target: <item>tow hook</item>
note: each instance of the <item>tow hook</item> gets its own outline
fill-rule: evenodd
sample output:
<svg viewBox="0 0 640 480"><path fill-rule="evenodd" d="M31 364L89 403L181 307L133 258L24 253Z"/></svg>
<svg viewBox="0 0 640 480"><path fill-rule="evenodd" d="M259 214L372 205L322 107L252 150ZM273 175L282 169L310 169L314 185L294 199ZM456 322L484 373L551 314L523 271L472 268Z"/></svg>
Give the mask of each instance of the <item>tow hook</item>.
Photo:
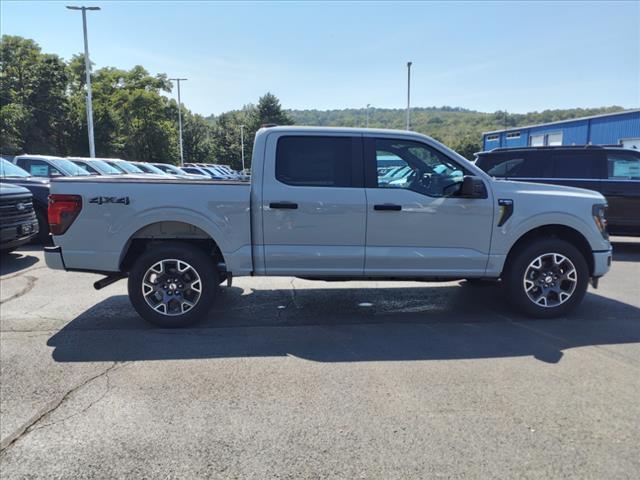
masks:
<svg viewBox="0 0 640 480"><path fill-rule="evenodd" d="M108 286L122 279L127 277L127 275L123 273L114 273L103 278L93 283L93 285L96 290L99 290Z"/></svg>
<svg viewBox="0 0 640 480"><path fill-rule="evenodd" d="M593 288L596 289L598 288L599 280L600 277L591 277L590 282Z"/></svg>

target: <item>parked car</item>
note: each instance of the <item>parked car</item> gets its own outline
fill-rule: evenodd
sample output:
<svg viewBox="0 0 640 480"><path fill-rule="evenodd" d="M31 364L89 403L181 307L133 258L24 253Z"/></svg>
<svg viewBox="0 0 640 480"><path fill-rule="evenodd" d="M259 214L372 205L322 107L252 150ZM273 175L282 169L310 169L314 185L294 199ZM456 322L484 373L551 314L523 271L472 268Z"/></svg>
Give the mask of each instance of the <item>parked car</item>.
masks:
<svg viewBox="0 0 640 480"><path fill-rule="evenodd" d="M160 163L154 163L153 165L157 168L169 174L175 175L179 177L190 179L207 179L212 178L208 175L204 174L195 174L186 172L185 170L179 167L170 164Z"/></svg>
<svg viewBox="0 0 640 480"><path fill-rule="evenodd" d="M3 158L0 158L0 182L7 184L11 184L23 187L30 191L33 197L32 202L38 223L38 233L35 238L41 242L46 242L49 238L49 228L47 215L49 188L49 179L34 177L16 165Z"/></svg>
<svg viewBox="0 0 640 480"><path fill-rule="evenodd" d="M129 162L147 174L151 174L167 176L175 176L164 171L156 167L152 164L145 162Z"/></svg>
<svg viewBox="0 0 640 480"><path fill-rule="evenodd" d="M207 177L211 179L220 180L226 179L223 176L203 167L191 166L187 164L181 169L190 174L199 175Z"/></svg>
<svg viewBox="0 0 640 480"><path fill-rule="evenodd" d="M78 157L66 157L75 164L84 169L92 175L123 175L124 173L120 170L112 166L103 160L94 158Z"/></svg>
<svg viewBox="0 0 640 480"><path fill-rule="evenodd" d="M50 178L66 176L86 176L90 175L86 170L78 166L71 161L67 159L59 157L42 155L22 155L14 157L13 162L34 177Z"/></svg>
<svg viewBox="0 0 640 480"><path fill-rule="evenodd" d="M581 302L590 279L594 287L611 266L611 247L606 234L605 198L597 192L555 185L531 184L496 180L442 144L414 132L298 127L261 128L256 134L251 184L228 181L172 181L170 187L164 181L133 178L113 183L104 177L53 179L49 215L55 246L44 249L47 265L56 269L108 272L108 277L95 283L97 289L127 276L129 296L136 311L145 319L162 326L182 326L198 320L209 311L219 283L237 276L294 276L314 280L357 279L398 280L502 279L506 298L528 316L551 317L566 314ZM401 188L388 188L379 182L376 157L385 152L399 156L413 172L413 180Z"/></svg>
<svg viewBox="0 0 640 480"><path fill-rule="evenodd" d="M26 188L16 185L0 183L0 253L5 254L9 253L24 244L32 240L38 233L38 223L33 204L33 196Z"/></svg>
<svg viewBox="0 0 640 480"><path fill-rule="evenodd" d="M590 189L602 193L608 202L607 214L609 234L640 236L640 151L612 146L584 146L566 147L539 147L504 149L497 149L477 154L476 165L493 177L502 179L545 183Z"/></svg>

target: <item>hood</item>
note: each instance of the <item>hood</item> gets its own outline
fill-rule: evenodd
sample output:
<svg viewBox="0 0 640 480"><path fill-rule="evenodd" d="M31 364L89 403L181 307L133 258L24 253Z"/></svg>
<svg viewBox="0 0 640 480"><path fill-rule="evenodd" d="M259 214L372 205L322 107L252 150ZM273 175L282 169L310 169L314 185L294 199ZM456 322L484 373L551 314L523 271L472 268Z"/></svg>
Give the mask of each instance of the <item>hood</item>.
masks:
<svg viewBox="0 0 640 480"><path fill-rule="evenodd" d="M48 178L30 177L9 177L7 178L2 178L0 181L6 183L10 183L16 185L43 186L48 187L50 182Z"/></svg>
<svg viewBox="0 0 640 480"><path fill-rule="evenodd" d="M4 183L0 183L0 194L3 195L27 194L31 193L25 188L20 186Z"/></svg>
<svg viewBox="0 0 640 480"><path fill-rule="evenodd" d="M502 197L510 195L549 197L547 198L583 199L591 201L595 203L606 203L604 196L598 192L591 190L566 186L549 184L503 180L493 180L493 187L496 197Z"/></svg>

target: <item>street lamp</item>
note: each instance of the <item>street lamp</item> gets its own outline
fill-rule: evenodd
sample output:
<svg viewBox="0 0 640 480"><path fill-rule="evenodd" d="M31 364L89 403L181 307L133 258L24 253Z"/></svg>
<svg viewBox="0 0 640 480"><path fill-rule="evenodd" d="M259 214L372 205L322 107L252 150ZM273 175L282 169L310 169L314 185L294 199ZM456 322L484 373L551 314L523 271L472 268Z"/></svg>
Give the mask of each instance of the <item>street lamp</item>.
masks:
<svg viewBox="0 0 640 480"><path fill-rule="evenodd" d="M172 78L168 80L175 81L177 84L178 106L179 134L180 165L184 167L183 143L182 118L181 120L181 99L180 82L189 80L185 78Z"/></svg>
<svg viewBox="0 0 640 480"><path fill-rule="evenodd" d="M370 104L367 104L366 109L366 126L368 129L369 125L369 121L370 117L369 114L370 108Z"/></svg>
<svg viewBox="0 0 640 480"><path fill-rule="evenodd" d="M94 128L93 123L92 100L92 96L91 79L90 75L91 71L91 64L89 56L88 41L87 29L86 12L87 10L94 11L100 10L100 7L88 7L66 6L67 9L74 10L78 10L82 11L84 43L84 52L85 68L87 92L86 103L88 130L90 157L94 159L95 155Z"/></svg>
<svg viewBox="0 0 640 480"><path fill-rule="evenodd" d="M244 129L245 125L240 125L241 143L241 151L242 167L243 173L244 175L245 165L244 144Z"/></svg>
<svg viewBox="0 0 640 480"><path fill-rule="evenodd" d="M410 86L411 70L412 62L410 61L408 62L407 63L407 97L406 120L406 130L410 130Z"/></svg>

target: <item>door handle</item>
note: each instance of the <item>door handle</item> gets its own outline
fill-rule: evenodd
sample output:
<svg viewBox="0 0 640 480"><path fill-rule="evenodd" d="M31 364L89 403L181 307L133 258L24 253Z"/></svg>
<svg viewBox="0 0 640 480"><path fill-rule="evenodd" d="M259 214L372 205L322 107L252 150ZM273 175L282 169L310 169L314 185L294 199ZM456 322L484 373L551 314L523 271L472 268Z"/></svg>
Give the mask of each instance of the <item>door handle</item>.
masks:
<svg viewBox="0 0 640 480"><path fill-rule="evenodd" d="M374 205L374 210L379 211L399 211L403 210L401 205L393 204L376 204L378 205Z"/></svg>
<svg viewBox="0 0 640 480"><path fill-rule="evenodd" d="M295 209L299 208L297 203L289 202L274 202L269 204L269 207L273 209Z"/></svg>

